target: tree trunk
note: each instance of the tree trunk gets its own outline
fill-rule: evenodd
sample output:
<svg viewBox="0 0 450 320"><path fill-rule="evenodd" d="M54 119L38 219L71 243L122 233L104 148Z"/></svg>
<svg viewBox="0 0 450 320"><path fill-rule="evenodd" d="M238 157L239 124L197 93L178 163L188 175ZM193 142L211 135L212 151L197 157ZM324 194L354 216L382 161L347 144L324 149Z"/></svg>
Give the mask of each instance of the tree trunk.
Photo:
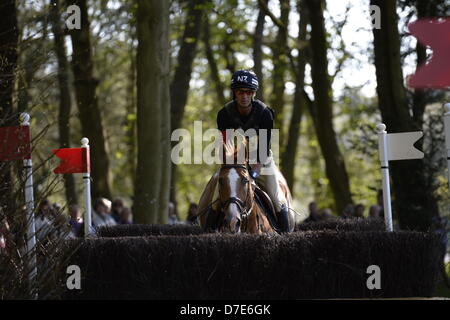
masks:
<svg viewBox="0 0 450 320"><path fill-rule="evenodd" d="M162 28L161 37L161 50L160 59L162 71L160 79L161 83L160 93L162 102L160 108L162 124L161 125L161 138L162 160L161 166L162 170L161 185L159 195L159 210L158 223L163 224L167 223L169 210L170 191L171 183L171 143L170 139L171 133L171 96L169 88L170 84L170 40L170 27L169 12L170 4L165 3L162 9L163 16L161 20ZM198 11L202 11L200 8Z"/></svg>
<svg viewBox="0 0 450 320"><path fill-rule="evenodd" d="M400 59L400 39L397 25L396 0L371 0L370 4L379 6L381 10L381 29L373 29L378 101L382 117L382 121L386 124L388 132L404 132L422 130L419 126L422 120L416 121L411 117L406 95L406 91L403 85L403 77ZM400 228L404 229L427 230L431 223L431 217L438 214L438 209L436 201L431 191L425 189L424 164L422 160L412 160L408 161L396 161L391 163L391 175L393 184L394 202L394 208L398 217Z"/></svg>
<svg viewBox="0 0 450 320"><path fill-rule="evenodd" d="M259 88L256 94L256 98L264 102L264 82L262 68L263 55L262 50L263 35L265 20L266 15L264 10L259 4L259 11L257 19L257 23L255 28L253 44L253 55L254 65L253 70L258 78L259 84ZM268 0L264 0L267 6Z"/></svg>
<svg viewBox="0 0 450 320"><path fill-rule="evenodd" d="M196 54L198 41L202 24L202 16L204 12L204 1L190 0L183 35L181 41L181 45L178 56L173 79L170 85L171 107L172 118L171 121L171 125L173 129L180 128L187 99L192 70L192 65Z"/></svg>
<svg viewBox="0 0 450 320"><path fill-rule="evenodd" d="M171 158L171 143L170 139L171 133L170 93L169 88L170 83L169 48L169 5L167 5L167 11L165 20L162 20L163 24L163 34L162 38L167 40L161 46L161 51L166 54L161 54L161 62L163 70L162 76L160 78L161 84L160 93L162 102L160 110L162 123L161 124L161 147L162 157L161 166L162 172L159 196L158 224L163 224L167 223L169 210L170 191L171 183L171 167L172 163Z"/></svg>
<svg viewBox="0 0 450 320"><path fill-rule="evenodd" d="M169 49L168 45L169 2L164 0L138 0L137 21L137 29L138 43L136 65L137 63L137 137L138 153L134 205L135 223L157 223L161 214L168 214L159 211L168 205L159 203L169 191L167 181L170 177L170 173L164 172L168 166L166 153L170 150L164 150L166 144L165 139L169 139L170 122L162 123L167 120L167 113L170 109L170 99L164 90L168 90L168 82L169 70L168 65Z"/></svg>
<svg viewBox="0 0 450 320"><path fill-rule="evenodd" d="M132 184L134 189L136 169L136 133L136 94L135 90L136 80L136 59L132 44L131 43L130 56L130 67L128 79L128 84L127 93L128 97L127 102L127 115L125 121L126 125L125 138L125 142L128 151L127 154L128 161L126 165L126 170L131 178Z"/></svg>
<svg viewBox="0 0 450 320"><path fill-rule="evenodd" d="M225 60L226 65L226 69L229 71L230 75L237 71L236 67L237 61L236 63L235 53L227 36L224 40L223 38L224 46L224 53L223 57Z"/></svg>
<svg viewBox="0 0 450 320"><path fill-rule="evenodd" d="M69 31L71 36L73 52L72 57L72 65L74 77L74 83L77 103L82 130L82 135L90 139L91 153L92 196L111 198L109 182L109 162L107 154L100 110L98 106L98 101L96 91L98 80L94 78L93 71L93 62L91 50L90 31L90 24L88 18L86 0L75 0L69 4L74 4L80 6L81 16L81 30L74 29Z"/></svg>
<svg viewBox="0 0 450 320"><path fill-rule="evenodd" d="M61 25L59 0L51 0L50 7L50 18L52 26L52 31L54 35L54 48L58 63L58 82L60 94L59 97L59 115L58 119L60 148L70 148L70 124L71 102L69 83L69 64L67 58L65 44L64 33ZM67 204L77 204L78 202L74 178L72 174L64 174L64 181Z"/></svg>
<svg viewBox="0 0 450 320"><path fill-rule="evenodd" d="M30 98L29 89L32 82L35 74L42 65L42 61L36 58L36 52L35 48L19 48L19 62L18 62L20 70L16 75L18 79L17 94L17 109L18 113L27 112L29 106ZM43 34L42 39L46 39L47 35Z"/></svg>
<svg viewBox="0 0 450 320"><path fill-rule="evenodd" d="M333 126L333 117L331 91L331 85L328 71L327 46L323 15L322 0L306 0L311 26L311 34L312 64L311 69L313 85L313 89L315 98L314 105L317 112L317 117L314 123L317 136L325 162L326 168L326 174L329 180L338 213L340 215L347 204L353 203L350 189L349 180L344 160L338 146L336 135Z"/></svg>
<svg viewBox="0 0 450 320"><path fill-rule="evenodd" d="M281 13L280 20L283 26L278 28L278 32L272 49L273 55L272 59L273 63L273 71L272 75L273 87L270 105L275 110L275 118L274 127L280 130L279 140L282 151L284 145L283 122L284 101L285 79L285 75L287 68L287 44L289 16L290 9L289 0L279 0Z"/></svg>
<svg viewBox="0 0 450 320"><path fill-rule="evenodd" d="M13 96L17 62L18 58L18 38L19 34L18 29L16 0L2 0L0 7L2 14L0 21L0 126L9 126L18 124L18 119L17 115L13 110ZM11 214L15 211L14 207L13 185L11 173L11 166L12 162L4 162L0 164L0 210L7 214Z"/></svg>
<svg viewBox="0 0 450 320"><path fill-rule="evenodd" d="M181 40L181 45L177 60L177 65L175 69L174 76L170 86L171 116L171 128L176 129L181 127L188 95L189 85L191 77L193 61L196 55L198 39L199 39L203 20L203 15L205 8L205 0L190 0L188 4L188 10L184 27L184 31ZM176 192L176 182L177 174L176 165L171 164L171 176L170 199L177 209Z"/></svg>
<svg viewBox="0 0 450 320"><path fill-rule="evenodd" d="M294 188L295 175L294 173L298 142L300 134L300 126L306 103L303 96L305 70L306 60L304 52L307 51L304 49L298 52L297 64L296 77L296 87L294 95L293 110L290 121L286 146L282 154L281 161L281 168L284 176L291 190L295 189ZM299 49L306 40L307 13L305 13L306 9L304 5L304 1L299 0L297 6L298 12L300 17L299 22L299 33L298 37Z"/></svg>
<svg viewBox="0 0 450 320"><path fill-rule="evenodd" d="M224 94L224 87L220 79L217 63L212 49L210 43L210 26L208 16L207 18L207 14L205 17L203 35L203 41L205 48L205 53L208 63L210 70L211 77L213 81L213 85L215 89L219 105L225 105L226 101Z"/></svg>

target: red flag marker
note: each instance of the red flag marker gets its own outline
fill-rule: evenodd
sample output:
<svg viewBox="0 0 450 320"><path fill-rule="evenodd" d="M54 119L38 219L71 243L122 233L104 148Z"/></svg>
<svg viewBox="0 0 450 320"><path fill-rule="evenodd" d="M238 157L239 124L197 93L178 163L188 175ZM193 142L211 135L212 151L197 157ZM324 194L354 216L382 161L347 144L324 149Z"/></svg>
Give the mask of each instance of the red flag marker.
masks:
<svg viewBox="0 0 450 320"><path fill-rule="evenodd" d="M450 87L450 18L436 18L434 19L421 19L411 23L408 26L410 33L417 38L419 42L425 45L430 46L433 51L432 57L425 63L418 67L416 73L411 76L407 84L413 88L445 88Z"/></svg>
<svg viewBox="0 0 450 320"><path fill-rule="evenodd" d="M57 157L61 159L61 163L53 172L56 174L82 173L90 172L90 163L89 148L65 148L61 149L56 149L52 150Z"/></svg>
<svg viewBox="0 0 450 320"><path fill-rule="evenodd" d="M31 159L30 129L30 126L16 126L14 127L4 127L0 128L0 161L20 160L27 159Z"/></svg>

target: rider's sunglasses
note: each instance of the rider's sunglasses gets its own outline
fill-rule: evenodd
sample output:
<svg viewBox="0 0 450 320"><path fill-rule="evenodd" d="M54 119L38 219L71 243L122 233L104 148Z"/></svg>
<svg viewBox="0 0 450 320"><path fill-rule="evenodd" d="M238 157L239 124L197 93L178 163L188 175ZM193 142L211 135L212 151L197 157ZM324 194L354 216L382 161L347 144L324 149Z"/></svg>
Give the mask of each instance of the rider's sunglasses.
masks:
<svg viewBox="0 0 450 320"><path fill-rule="evenodd" d="M251 95L256 92L252 90L247 90L237 89L236 92L237 95Z"/></svg>

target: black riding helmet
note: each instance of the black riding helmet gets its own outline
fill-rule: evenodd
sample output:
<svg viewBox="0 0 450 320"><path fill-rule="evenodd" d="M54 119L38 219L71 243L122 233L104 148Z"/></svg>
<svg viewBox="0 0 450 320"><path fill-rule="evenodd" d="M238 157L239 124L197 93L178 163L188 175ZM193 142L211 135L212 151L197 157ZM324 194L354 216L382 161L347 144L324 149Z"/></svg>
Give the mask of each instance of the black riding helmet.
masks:
<svg viewBox="0 0 450 320"><path fill-rule="evenodd" d="M230 87L231 89L246 88L256 91L257 91L259 83L256 74L251 71L245 70L239 70L234 72L231 81Z"/></svg>

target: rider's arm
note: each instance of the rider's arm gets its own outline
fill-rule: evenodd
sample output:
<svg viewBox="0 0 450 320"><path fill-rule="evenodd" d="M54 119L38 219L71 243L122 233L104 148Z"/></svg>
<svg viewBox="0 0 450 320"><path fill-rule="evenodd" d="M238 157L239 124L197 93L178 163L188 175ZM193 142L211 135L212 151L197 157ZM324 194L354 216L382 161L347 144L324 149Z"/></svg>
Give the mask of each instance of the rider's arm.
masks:
<svg viewBox="0 0 450 320"><path fill-rule="evenodd" d="M263 114L261 119L260 128L261 129L265 129L267 130L267 134L266 149L267 153L262 155L261 157L258 149L258 153L257 158L258 159L257 163L251 165L251 170L250 175L251 175L255 178L260 175L260 172L263 164L265 164L269 155L271 136L271 130L273 127L273 119L272 114L270 110L266 109ZM258 136L259 140L260 136ZM259 142L258 140L258 144L259 146Z"/></svg>
<svg viewBox="0 0 450 320"><path fill-rule="evenodd" d="M217 127L219 131L220 129L222 136L222 142L225 143L226 143L226 129L230 128L227 120L226 110L224 109L222 109L218 112L217 117ZM224 164L225 162L225 153L223 149L222 150L223 158L222 160Z"/></svg>
<svg viewBox="0 0 450 320"><path fill-rule="evenodd" d="M226 130L231 128L227 117L226 110L224 109L222 109L218 112L217 117L217 129L221 131L223 139L223 142L227 141L226 140Z"/></svg>
<svg viewBox="0 0 450 320"><path fill-rule="evenodd" d="M258 149L258 163L266 164L267 160L268 155L269 157L269 153L271 146L271 131L273 128L273 118L272 113L269 109L265 109L263 114L261 118L261 122L259 128L262 129L267 129L266 153L261 156L263 157L260 157L260 153ZM260 138L258 135L258 139ZM258 140L258 144L259 146L259 142Z"/></svg>

